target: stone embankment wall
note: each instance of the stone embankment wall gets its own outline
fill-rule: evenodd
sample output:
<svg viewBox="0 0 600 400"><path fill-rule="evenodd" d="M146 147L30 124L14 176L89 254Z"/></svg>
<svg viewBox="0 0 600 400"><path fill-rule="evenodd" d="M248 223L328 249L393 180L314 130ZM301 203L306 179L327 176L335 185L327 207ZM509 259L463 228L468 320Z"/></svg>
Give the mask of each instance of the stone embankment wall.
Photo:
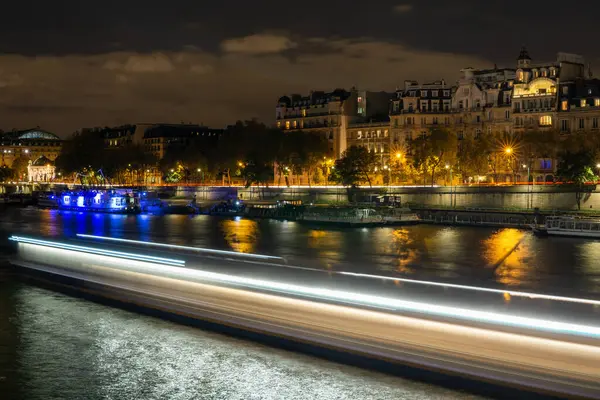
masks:
<svg viewBox="0 0 600 400"><path fill-rule="evenodd" d="M384 194L398 196L403 204L407 203L431 207L507 208L522 209L532 209L536 207L545 210L577 210L577 199L575 191L570 187L547 185L530 185L532 186L479 187L475 186L467 187L438 187L366 188L361 188L356 195L365 198L369 195ZM307 203L328 203L345 202L348 198L346 188L293 188L281 187L259 188L189 187L178 187L175 194L179 196L191 197L195 194L198 200L217 201L238 198L245 200L261 200L300 199ZM581 210L600 210L600 190L582 194L581 205Z"/></svg>

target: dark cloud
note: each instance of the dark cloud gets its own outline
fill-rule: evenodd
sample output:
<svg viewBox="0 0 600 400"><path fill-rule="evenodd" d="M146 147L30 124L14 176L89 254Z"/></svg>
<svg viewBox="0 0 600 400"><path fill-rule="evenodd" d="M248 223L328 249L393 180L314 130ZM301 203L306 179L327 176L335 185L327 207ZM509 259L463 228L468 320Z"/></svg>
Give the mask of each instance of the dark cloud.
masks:
<svg viewBox="0 0 600 400"><path fill-rule="evenodd" d="M304 0L301 8L284 6L276 0L215 2L175 0L168 3L106 0L100 3L74 1L48 2L32 0L7 4L6 17L0 28L0 87L3 103L13 108L0 108L0 119L4 129L41 125L65 135L79 127L141 121L194 121L220 126L240 118L258 117L271 122L274 102L281 94L353 86L377 90L392 90L406 79L430 80L444 78L451 83L464 66L513 65L521 45L527 45L534 60L552 60L557 50L578 53L593 61L600 58L600 51L590 45L593 38L600 37L600 26L594 22L600 6L598 1L581 0L577 7L553 7L550 0L544 4L509 0L502 3L467 0L378 1L365 7L339 0Z"/></svg>

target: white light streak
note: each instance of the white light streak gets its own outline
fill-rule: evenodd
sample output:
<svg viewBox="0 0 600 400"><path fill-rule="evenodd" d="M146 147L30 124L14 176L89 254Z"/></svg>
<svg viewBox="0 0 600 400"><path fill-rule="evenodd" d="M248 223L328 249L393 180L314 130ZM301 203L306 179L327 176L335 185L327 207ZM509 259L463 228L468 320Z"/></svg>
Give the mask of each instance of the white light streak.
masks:
<svg viewBox="0 0 600 400"><path fill-rule="evenodd" d="M221 250L200 248L152 242L139 241L135 240L100 236L84 234L77 234L78 237L85 238L126 243L158 247L191 251L202 253L225 255L232 256L261 259L285 260L281 257L272 256L257 254L240 253L238 252Z"/></svg>
<svg viewBox="0 0 600 400"><path fill-rule="evenodd" d="M429 281L424 281L376 275L348 272L341 271L337 272L333 272L325 271L328 273L336 273L342 275L373 279L379 279L393 281L398 281L406 283L421 285L433 286L458 289L464 290L502 294L507 293L514 297L525 297L533 299L538 299L587 304L600 306L600 301L590 299L566 297L527 292L523 292L507 290L471 286Z"/></svg>
<svg viewBox="0 0 600 400"><path fill-rule="evenodd" d="M583 325L557 321L532 318L506 314L432 304L350 292L314 287L303 286L266 280L242 277L187 268L179 266L157 265L149 263L139 264L137 269L132 266L119 263L117 268L127 271L141 272L162 276L170 276L182 280L207 280L268 291L346 303L358 306L364 306L391 309L397 311L411 312L459 320L493 324L503 326L510 326L532 330L538 330L556 333L600 338L600 327ZM30 240L26 242L36 246L35 240ZM65 250L74 250L71 245Z"/></svg>
<svg viewBox="0 0 600 400"><path fill-rule="evenodd" d="M513 297L521 297L525 298L585 304L600 306L600 301L596 300L581 298L567 297L537 293L497 289L439 282L418 280L396 277L341 271L325 271L321 269L294 266L283 264L273 264L280 267L325 273L332 275L342 275L370 279L375 279L389 281L397 281L412 284L456 289L479 292L492 293L503 295L506 293ZM285 260L279 257L240 253L235 252L191 247L149 242L82 234L76 234L80 237L127 243L188 250L211 253L233 255L267 259L274 259Z"/></svg>
<svg viewBox="0 0 600 400"><path fill-rule="evenodd" d="M135 254L116 251L99 249L81 246L36 239L17 236L11 236L9 240L17 242L61 249L77 251L94 254L140 261L154 262L167 265L184 266L186 261L152 256Z"/></svg>

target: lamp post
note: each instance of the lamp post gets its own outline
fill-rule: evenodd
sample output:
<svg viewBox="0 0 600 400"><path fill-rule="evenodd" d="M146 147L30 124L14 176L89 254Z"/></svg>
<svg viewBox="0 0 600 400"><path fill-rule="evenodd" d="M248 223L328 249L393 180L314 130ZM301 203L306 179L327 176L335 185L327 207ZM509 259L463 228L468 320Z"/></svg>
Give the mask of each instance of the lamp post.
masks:
<svg viewBox="0 0 600 400"><path fill-rule="evenodd" d="M391 169L388 165L384 165L386 166L383 166L383 169L388 171L388 188L391 184Z"/></svg>
<svg viewBox="0 0 600 400"><path fill-rule="evenodd" d="M508 160L509 163L512 161L511 158L511 157L513 153L513 148L511 147L506 147L504 151L507 156ZM513 170L512 172L513 178L513 184L517 183L516 182L516 174L514 173L514 169L512 165L508 164L510 169Z"/></svg>
<svg viewBox="0 0 600 400"><path fill-rule="evenodd" d="M523 168L526 168L527 170L527 207L529 210L530 206L530 197L529 192L530 192L529 188L530 172L530 166L525 164L523 164Z"/></svg>
<svg viewBox="0 0 600 400"><path fill-rule="evenodd" d="M396 161L398 169L398 181L400 178L400 171L401 165L402 153L400 152L396 152L395 157L396 157Z"/></svg>
<svg viewBox="0 0 600 400"><path fill-rule="evenodd" d="M445 169L449 171L450 179L450 197L451 207L453 207L453 184L452 169L450 165L446 163L445 168Z"/></svg>

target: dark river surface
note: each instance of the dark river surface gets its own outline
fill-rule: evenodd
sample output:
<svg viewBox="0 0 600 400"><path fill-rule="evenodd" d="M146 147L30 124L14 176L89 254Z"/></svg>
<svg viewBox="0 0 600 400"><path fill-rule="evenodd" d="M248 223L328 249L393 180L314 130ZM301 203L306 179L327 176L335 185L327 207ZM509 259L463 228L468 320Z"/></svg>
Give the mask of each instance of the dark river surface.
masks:
<svg viewBox="0 0 600 400"><path fill-rule="evenodd" d="M460 399L481 397L437 386L339 364L142 315L54 292L24 283L0 271L0 399ZM13 208L0 213L0 230L6 232L57 237L83 233L284 256L293 263L326 269L393 275L415 278L571 295L581 297L600 298L600 242L574 239L538 239L528 232L510 229L426 226L355 229L321 229L290 222L216 218L204 216L136 216L102 215Z"/></svg>

